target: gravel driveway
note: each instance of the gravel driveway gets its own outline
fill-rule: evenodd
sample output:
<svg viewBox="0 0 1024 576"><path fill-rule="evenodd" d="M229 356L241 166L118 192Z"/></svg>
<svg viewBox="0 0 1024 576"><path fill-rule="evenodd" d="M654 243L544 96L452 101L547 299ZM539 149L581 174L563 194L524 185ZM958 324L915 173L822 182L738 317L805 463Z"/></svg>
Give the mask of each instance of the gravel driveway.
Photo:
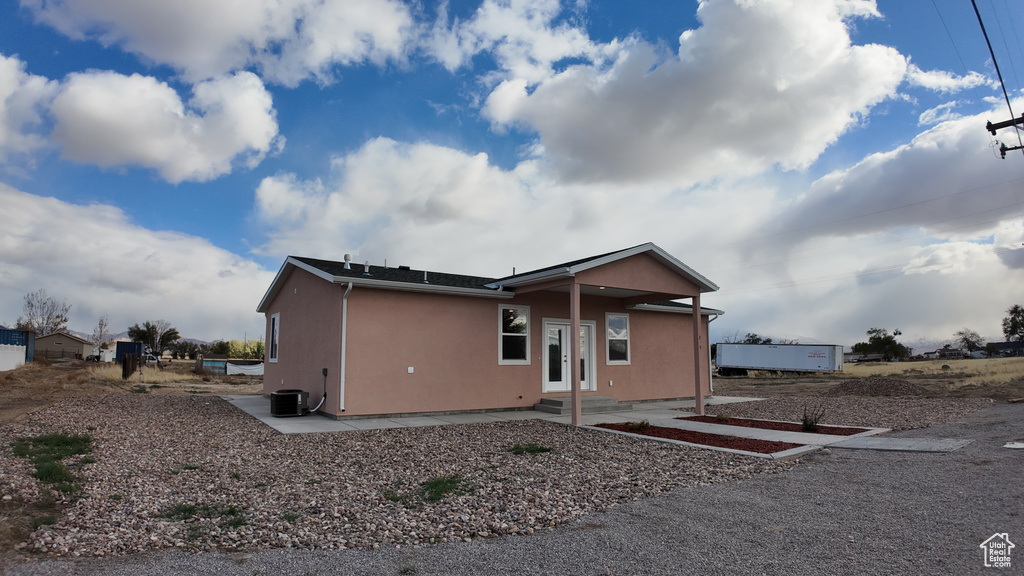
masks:
<svg viewBox="0 0 1024 576"><path fill-rule="evenodd" d="M516 476L531 479L512 500L530 508L538 504L537 494L562 492L553 509L543 509L532 517L556 522L553 530L536 525L531 536L523 529L494 538L493 523L471 541L396 548L394 541L378 550L264 550L253 552L191 554L180 551L151 552L89 562L49 559L9 564L6 574L104 573L109 574L665 574L691 573L952 574L983 572L980 543L998 531L1024 542L1021 471L1023 453L1000 447L1007 441L1024 439L1024 404L987 407L958 422L893 435L973 438L975 442L955 452L936 454L834 450L830 455L816 455L781 473L769 463L633 440L619 446L619 437L550 425L520 429L519 441L528 441L544 430L541 441L556 444L554 453L515 456L505 450L513 430L492 425L442 426L448 441L471 449L446 455L446 459L482 453L482 461L449 463L473 478L478 494L458 496L443 506L412 508L375 496L367 512L379 508L394 516L423 513L451 520L482 504L481 487L507 485L512 490ZM425 430L398 442L401 458L389 461L387 449L375 455L395 472L370 484L378 490L422 465L419 454L435 452L441 445ZM343 449L327 440L264 435L257 428L238 431L250 446L279 441L313 463L324 448ZM193 438L209 455L193 473L218 465L223 433L241 443L234 431L242 422L229 421L206 438ZM197 457L183 449L180 437L148 457L140 455L139 465L162 469ZM290 500L275 492L276 503L285 507L305 503L326 481L314 485L292 484L305 496ZM219 405L185 398L200 417ZM502 471L493 485L485 484L488 466ZM246 454L236 454L230 465L245 466ZM102 440L113 431L98 427L92 433ZM206 495L219 494L224 486L208 484ZM342 525L332 524L329 534L347 534ZM1021 573L1024 557L1010 570L999 573ZM105 461L101 440L95 465ZM360 456L370 466L376 457L369 452ZM116 436L118 442L130 442L132 433ZM161 419L141 420L156 427ZM545 478L545 490L533 485ZM562 461L542 460L561 454Z"/></svg>

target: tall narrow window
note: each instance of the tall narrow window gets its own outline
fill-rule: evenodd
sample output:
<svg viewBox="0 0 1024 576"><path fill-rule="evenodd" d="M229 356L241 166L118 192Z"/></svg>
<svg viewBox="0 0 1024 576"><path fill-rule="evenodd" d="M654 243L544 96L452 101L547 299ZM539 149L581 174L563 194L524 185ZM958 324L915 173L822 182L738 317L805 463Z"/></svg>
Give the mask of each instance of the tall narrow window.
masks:
<svg viewBox="0 0 1024 576"><path fill-rule="evenodd" d="M530 364L529 325L529 316L530 310L528 306L514 306L504 305L499 307L499 364L520 365Z"/></svg>
<svg viewBox="0 0 1024 576"><path fill-rule="evenodd" d="M629 326L629 317L625 314L615 314L607 313L605 318L606 322L606 358L607 364L630 364Z"/></svg>
<svg viewBox="0 0 1024 576"><path fill-rule="evenodd" d="M271 362L277 362L279 346L279 321L280 313L271 315L271 319L270 332L268 340L268 360Z"/></svg>

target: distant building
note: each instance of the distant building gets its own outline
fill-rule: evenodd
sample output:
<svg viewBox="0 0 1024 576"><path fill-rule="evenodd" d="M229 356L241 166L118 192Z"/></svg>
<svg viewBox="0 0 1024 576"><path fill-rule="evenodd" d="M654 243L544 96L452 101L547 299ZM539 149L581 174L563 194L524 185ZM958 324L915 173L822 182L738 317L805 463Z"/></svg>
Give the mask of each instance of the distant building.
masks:
<svg viewBox="0 0 1024 576"><path fill-rule="evenodd" d="M72 358L83 359L88 356L97 354L97 347L86 340L66 332L61 331L37 337L35 341L35 357L46 358Z"/></svg>
<svg viewBox="0 0 1024 576"><path fill-rule="evenodd" d="M1024 356L1024 341L1016 341L1014 342L1009 342L989 343L985 349L991 351L993 357Z"/></svg>

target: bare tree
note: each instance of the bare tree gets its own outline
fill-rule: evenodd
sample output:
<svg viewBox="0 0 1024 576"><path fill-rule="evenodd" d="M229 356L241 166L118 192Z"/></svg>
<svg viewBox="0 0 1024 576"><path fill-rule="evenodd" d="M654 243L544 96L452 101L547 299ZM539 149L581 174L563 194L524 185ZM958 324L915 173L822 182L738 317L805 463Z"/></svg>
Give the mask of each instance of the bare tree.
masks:
<svg viewBox="0 0 1024 576"><path fill-rule="evenodd" d="M961 349L966 349L970 355L976 350L979 350L985 347L984 339L976 332L965 327L954 334L955 341Z"/></svg>
<svg viewBox="0 0 1024 576"><path fill-rule="evenodd" d="M99 317L98 323L92 334L92 343L98 347L100 347L109 340L112 335L109 330L109 321L107 315L103 315Z"/></svg>
<svg viewBox="0 0 1024 576"><path fill-rule="evenodd" d="M44 288L25 295L24 299L23 316L17 320L17 330L30 330L41 336L67 329L71 306L63 299L59 301L55 298L48 296Z"/></svg>

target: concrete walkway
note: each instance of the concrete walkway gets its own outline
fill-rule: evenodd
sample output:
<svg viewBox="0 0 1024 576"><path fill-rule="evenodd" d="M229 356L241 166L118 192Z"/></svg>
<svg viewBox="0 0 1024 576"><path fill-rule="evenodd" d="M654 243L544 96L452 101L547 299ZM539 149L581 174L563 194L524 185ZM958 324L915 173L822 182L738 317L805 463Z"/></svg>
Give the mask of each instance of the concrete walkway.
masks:
<svg viewBox="0 0 1024 576"><path fill-rule="evenodd" d="M396 415L383 418L358 418L342 420L335 420L315 414L299 417L275 417L270 414L270 400L259 395L220 396L238 408L283 434L296 434L445 425L450 424L482 423L514 420L537 419L566 424L571 424L571 415L558 415L532 410L516 410L489 412L406 416ZM583 415L583 424L588 425L646 420L650 421L670 419L689 414L679 409L695 408L693 399L638 403L630 410ZM712 405L762 400L758 398L737 397L711 397L704 400Z"/></svg>
<svg viewBox="0 0 1024 576"><path fill-rule="evenodd" d="M636 403L628 410L583 415L583 424L587 426L608 423L624 423L646 420L653 426L667 427L708 433L798 444L802 447L771 454L761 454L700 445L705 448L737 453L765 458L793 458L826 447L856 450L874 450L916 452L950 452L968 444L970 440L939 438L897 438L876 436L890 430L885 428L871 428L854 436L845 436L779 431L676 419L695 414L686 410L695 408L694 399ZM396 415L383 418L360 418L336 420L315 414L299 417L277 417L270 415L270 399L257 395L221 396L233 405L283 434L299 434L429 426L535 419L567 424L571 423L571 415L558 415L532 410L514 410L506 411L406 416ZM762 400L760 398L719 396L706 398L706 403L712 405ZM654 438L659 441L688 444L684 442ZM615 432L602 428L595 428L605 432Z"/></svg>

